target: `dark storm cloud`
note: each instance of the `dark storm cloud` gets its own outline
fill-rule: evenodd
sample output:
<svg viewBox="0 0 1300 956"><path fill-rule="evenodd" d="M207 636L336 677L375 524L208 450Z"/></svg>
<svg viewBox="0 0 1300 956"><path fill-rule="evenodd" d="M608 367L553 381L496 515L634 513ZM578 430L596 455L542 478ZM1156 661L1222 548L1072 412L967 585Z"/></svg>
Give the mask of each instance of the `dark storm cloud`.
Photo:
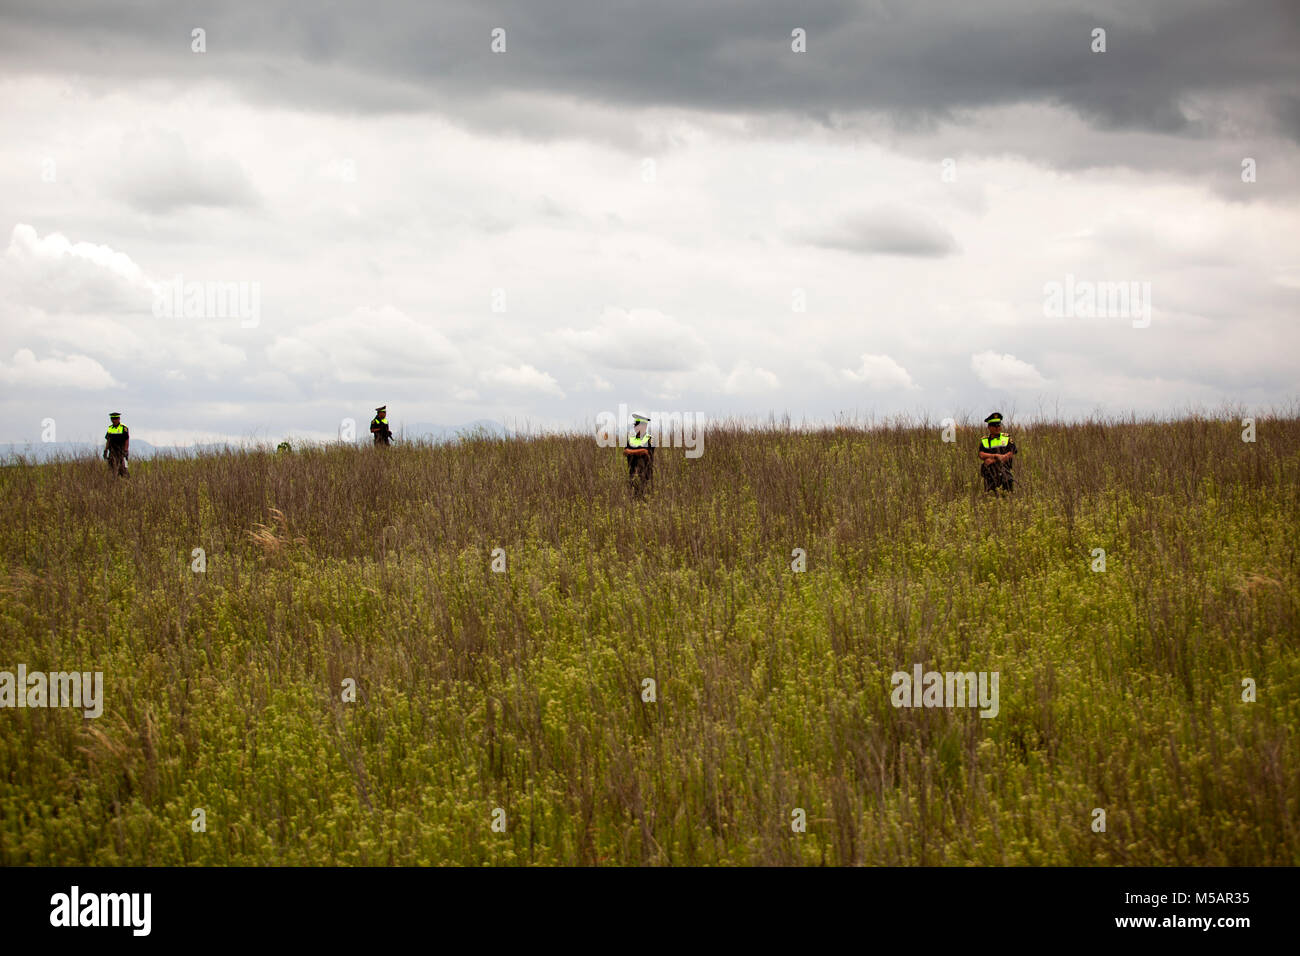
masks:
<svg viewBox="0 0 1300 956"><path fill-rule="evenodd" d="M1100 127L1202 133L1180 108L1185 97L1206 92L1258 92L1270 126L1296 139L1299 95L1293 61L1300 37L1300 6L1288 0L1186 2L1064 4L1029 0L941 4L892 0L792 4L761 0L644 3L579 0L484 2L473 0L416 1L369 6L286 0L215 4L9 0L0 14L0 57L9 71L155 76L183 81L217 77L235 83L249 95L317 109L351 111L434 109L454 115L515 93L545 93L613 106L664 106L749 113L791 112L821 119L841 111L878 110L903 123L924 124L955 110L1028 101L1064 104ZM507 29L507 53L489 53L489 33L495 26ZM790 32L795 26L808 31L808 53L792 54ZM192 27L207 29L208 53L189 53ZM1089 48L1092 28L1106 28L1108 52L1094 55Z"/></svg>

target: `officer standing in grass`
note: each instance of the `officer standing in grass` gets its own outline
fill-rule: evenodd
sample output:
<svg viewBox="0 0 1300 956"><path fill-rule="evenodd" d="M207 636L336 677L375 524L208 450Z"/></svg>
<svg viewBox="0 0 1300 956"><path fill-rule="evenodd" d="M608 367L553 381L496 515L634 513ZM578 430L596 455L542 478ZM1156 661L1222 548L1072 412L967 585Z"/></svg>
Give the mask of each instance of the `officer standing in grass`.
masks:
<svg viewBox="0 0 1300 956"><path fill-rule="evenodd" d="M996 492L1002 488L1009 492L1013 490L1013 481L1012 467L1017 448L1009 435L1002 433L1002 416L1000 412L993 412L985 421L988 427L988 434L981 439L979 454L984 485L986 492Z"/></svg>
<svg viewBox="0 0 1300 956"><path fill-rule="evenodd" d="M648 432L649 417L637 414L633 414L634 429L627 436L624 452L628 462L629 474L629 482L634 498L638 499L642 497L653 479L653 463L655 447L652 436Z"/></svg>
<svg viewBox="0 0 1300 956"><path fill-rule="evenodd" d="M121 412L111 412L110 417L110 425L106 433L103 457L109 464L112 473L120 477L129 477L128 467L129 453L129 428L120 422Z"/></svg>
<svg viewBox="0 0 1300 956"><path fill-rule="evenodd" d="M379 447L386 447L390 445L392 440L392 434L389 428L386 412L386 406L376 407L376 414L370 424L370 430L374 438L374 446Z"/></svg>

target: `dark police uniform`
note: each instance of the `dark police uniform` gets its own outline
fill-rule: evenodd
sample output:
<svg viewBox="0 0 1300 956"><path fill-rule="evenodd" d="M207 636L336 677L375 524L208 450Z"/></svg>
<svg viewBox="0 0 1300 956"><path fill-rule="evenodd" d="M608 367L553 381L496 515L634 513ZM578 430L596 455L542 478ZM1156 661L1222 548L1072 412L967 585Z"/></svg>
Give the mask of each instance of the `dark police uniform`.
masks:
<svg viewBox="0 0 1300 956"><path fill-rule="evenodd" d="M119 422L110 425L105 435L106 445L106 455L111 471L118 476L125 476L129 474L127 463L129 435L129 428Z"/></svg>
<svg viewBox="0 0 1300 956"><path fill-rule="evenodd" d="M392 436L386 415L386 407L382 407L376 410L377 414L371 421L370 428L376 446L387 446L391 444Z"/></svg>
<svg viewBox="0 0 1300 956"><path fill-rule="evenodd" d="M646 449L646 454L627 454L629 473L629 484L635 497L640 498L647 489L653 478L653 461L655 449L653 439L648 430L645 435L638 437L634 429L628 433L624 449ZM634 416L635 421L649 421L638 416Z"/></svg>
<svg viewBox="0 0 1300 956"><path fill-rule="evenodd" d="M1013 490L1014 480L1012 468L1015 456L1003 462L981 462L981 473L986 491L994 491L1000 489ZM1001 454L1009 452L1018 454L1014 441L1005 433L1001 433L996 439L986 435L981 438L980 451L988 453Z"/></svg>

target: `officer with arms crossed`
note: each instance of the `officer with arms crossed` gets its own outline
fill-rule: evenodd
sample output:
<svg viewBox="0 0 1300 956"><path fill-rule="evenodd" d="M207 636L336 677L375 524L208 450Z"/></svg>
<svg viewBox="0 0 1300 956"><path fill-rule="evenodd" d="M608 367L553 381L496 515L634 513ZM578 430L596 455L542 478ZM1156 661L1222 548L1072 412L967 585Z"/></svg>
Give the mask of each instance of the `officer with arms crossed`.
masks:
<svg viewBox="0 0 1300 956"><path fill-rule="evenodd" d="M986 491L995 493L1002 489L1012 492L1014 483L1012 468L1017 449L1010 436L1001 432L1002 420L1001 412L993 412L985 421L988 427L988 435L982 438L979 451L979 458L981 462L981 473Z"/></svg>
<svg viewBox="0 0 1300 956"><path fill-rule="evenodd" d="M629 482L634 498L642 498L653 478L653 463L655 447L652 436L648 432L649 417L637 414L633 414L634 430L628 434L623 451L627 459L629 471Z"/></svg>

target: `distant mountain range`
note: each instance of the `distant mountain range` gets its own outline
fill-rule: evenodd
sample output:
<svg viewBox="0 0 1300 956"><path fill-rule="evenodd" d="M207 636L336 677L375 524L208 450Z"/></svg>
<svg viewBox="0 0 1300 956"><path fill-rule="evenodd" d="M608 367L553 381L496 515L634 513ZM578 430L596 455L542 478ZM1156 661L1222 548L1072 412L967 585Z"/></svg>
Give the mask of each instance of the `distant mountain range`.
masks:
<svg viewBox="0 0 1300 956"><path fill-rule="evenodd" d="M10 442L0 444L0 463L13 463L18 460L37 463L91 456L98 457L102 452L103 442ZM513 432L494 420L480 419L462 425L448 426L429 423L415 423L403 426L393 432L399 441L424 442L438 444L455 441L464 436L508 437ZM241 448L239 443L202 443L185 446L156 446L137 437L131 440L131 458L140 460L158 457L183 457L217 453ZM273 447L279 442L262 440L247 444L257 447ZM367 432L357 437L358 443L368 444L371 440ZM292 444L329 444L295 439Z"/></svg>

